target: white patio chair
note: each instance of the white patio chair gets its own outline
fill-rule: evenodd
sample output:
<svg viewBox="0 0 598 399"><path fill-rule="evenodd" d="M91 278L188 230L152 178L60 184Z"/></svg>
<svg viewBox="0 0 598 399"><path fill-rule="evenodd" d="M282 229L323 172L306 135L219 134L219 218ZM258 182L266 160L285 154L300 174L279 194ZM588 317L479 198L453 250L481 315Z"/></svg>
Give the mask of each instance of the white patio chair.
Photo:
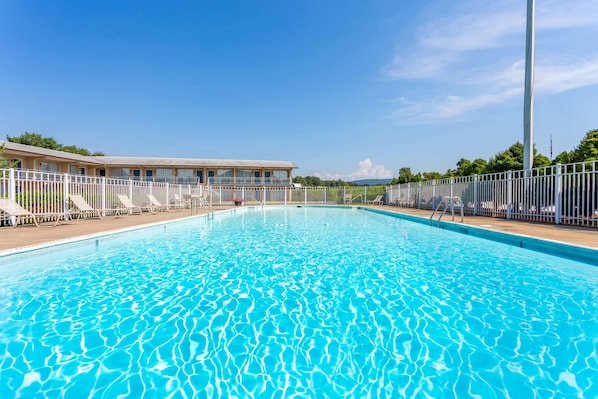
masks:
<svg viewBox="0 0 598 399"><path fill-rule="evenodd" d="M164 211L166 210L166 206L162 204L156 199L154 195L150 194L146 194L150 204L149 208L152 213L155 211Z"/></svg>
<svg viewBox="0 0 598 399"><path fill-rule="evenodd" d="M8 198L0 198L0 216L7 217L14 217L15 221L12 227L16 227L19 223L24 224L22 220L28 218L32 219L37 227L40 227L39 223L41 222L38 218L48 217L52 217L56 218L54 226L58 225L60 218L64 215L61 213L34 213L24 208L16 202Z"/></svg>
<svg viewBox="0 0 598 399"><path fill-rule="evenodd" d="M135 205L127 195L119 194L117 196L124 209L128 212L127 213L131 213L138 212L140 215L143 211L143 209L148 209L147 207L143 207Z"/></svg>
<svg viewBox="0 0 598 399"><path fill-rule="evenodd" d="M383 195L379 195L373 200L367 201L366 200L367 204L376 205L383 205L383 199L382 201Z"/></svg>
<svg viewBox="0 0 598 399"><path fill-rule="evenodd" d="M77 221L82 218L84 219L90 216L97 216L100 220L102 217L101 210L93 208L89 204L81 195L75 194L69 194L69 198L72 204L76 209L69 213L75 213Z"/></svg>

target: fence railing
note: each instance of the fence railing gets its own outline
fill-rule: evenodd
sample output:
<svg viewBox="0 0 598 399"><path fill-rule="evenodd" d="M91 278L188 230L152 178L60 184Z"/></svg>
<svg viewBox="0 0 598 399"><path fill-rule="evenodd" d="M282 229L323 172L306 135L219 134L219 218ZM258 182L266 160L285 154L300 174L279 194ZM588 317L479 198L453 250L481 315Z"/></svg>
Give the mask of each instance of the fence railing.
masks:
<svg viewBox="0 0 598 399"><path fill-rule="evenodd" d="M598 161L560 165L532 169L528 171L512 171L501 173L450 178L389 186L386 191L386 204L414 208L433 210L445 196L459 196L465 206L464 210L467 214L521 220L593 227L598 227Z"/></svg>
<svg viewBox="0 0 598 399"><path fill-rule="evenodd" d="M176 184L164 182L153 182L130 179L84 176L15 169L0 169L0 197L8 197L35 214L69 214L69 194L80 194L93 208L102 210L108 213L112 210L120 207L117 195L125 194L137 205L148 205L147 195L151 194L168 208L187 208L191 206L193 196L201 196L212 206L227 206L237 203L251 205L286 204L346 204L346 196L358 199L352 204L365 204L379 195L384 195L386 187L382 186L368 187L344 187L336 188L314 187L267 186L221 186L194 184ZM0 219L0 225L12 224L11 218Z"/></svg>
<svg viewBox="0 0 598 399"><path fill-rule="evenodd" d="M118 208L117 194L127 194L137 205L143 205L148 201L147 194L153 194L158 200L169 208L190 206L192 196L202 196L212 206L225 206L240 203L248 205L292 204L365 205L382 196L386 205L434 210L444 196L461 197L466 214L510 219L594 227L598 227L598 161L582 163L558 165L525 171L519 171L451 178L389 186L299 187L281 186L237 186L164 183L62 174L14 169L0 169L0 196L12 199L34 213L68 213L68 194L81 194L94 208L107 210Z"/></svg>

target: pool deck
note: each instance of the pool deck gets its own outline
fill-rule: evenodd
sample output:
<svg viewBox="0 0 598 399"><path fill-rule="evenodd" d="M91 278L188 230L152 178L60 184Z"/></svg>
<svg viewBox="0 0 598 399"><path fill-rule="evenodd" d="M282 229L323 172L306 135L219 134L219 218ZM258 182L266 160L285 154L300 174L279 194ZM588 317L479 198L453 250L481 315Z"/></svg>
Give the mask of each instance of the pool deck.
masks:
<svg viewBox="0 0 598 399"><path fill-rule="evenodd" d="M89 219L81 220L76 223L62 223L54 227L54 223L46 223L41 227L30 226L0 227L0 255L18 248L29 247L74 239L81 236L87 236L139 226L185 218L192 216L190 210L178 210L151 214L131 215L124 217L106 217L101 220L95 219ZM572 245L598 249L598 229L516 221L488 217L466 216L464 224L494 231L561 242ZM390 206L376 206L375 208L387 211L403 213L428 219L432 211ZM214 207L215 211L230 209L230 207ZM452 217L444 215L442 221L450 221ZM202 209L199 214L206 213Z"/></svg>
<svg viewBox="0 0 598 399"><path fill-rule="evenodd" d="M470 226L482 228L487 230L554 241L572 245L598 249L598 229L593 228L559 225L535 222L521 221L479 216L466 216L464 218L464 224ZM407 208L401 208L394 206L377 206L376 208L394 212L397 212L429 219L432 213L430 210L426 210ZM444 215L441 221L448 222L452 222L451 215ZM455 223L460 224L460 216L455 216ZM435 217L437 220L438 214Z"/></svg>

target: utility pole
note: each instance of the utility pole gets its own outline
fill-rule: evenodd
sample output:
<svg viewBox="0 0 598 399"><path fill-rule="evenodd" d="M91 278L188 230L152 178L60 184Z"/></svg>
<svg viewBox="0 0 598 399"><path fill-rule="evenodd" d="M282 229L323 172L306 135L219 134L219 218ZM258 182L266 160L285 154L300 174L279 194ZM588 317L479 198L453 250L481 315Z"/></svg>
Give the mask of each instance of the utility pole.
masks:
<svg viewBox="0 0 598 399"><path fill-rule="evenodd" d="M533 93L534 71L534 41L535 37L534 33L535 15L535 0L527 0L526 44L525 75L524 110L524 155L523 168L528 174L532 167L534 158L533 151Z"/></svg>

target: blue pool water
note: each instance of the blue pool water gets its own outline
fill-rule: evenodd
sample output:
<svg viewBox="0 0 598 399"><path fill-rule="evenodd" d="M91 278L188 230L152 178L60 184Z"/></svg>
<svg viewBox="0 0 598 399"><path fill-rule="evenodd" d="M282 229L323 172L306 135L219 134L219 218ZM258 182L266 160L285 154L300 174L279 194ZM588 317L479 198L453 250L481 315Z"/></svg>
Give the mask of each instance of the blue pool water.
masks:
<svg viewBox="0 0 598 399"><path fill-rule="evenodd" d="M0 398L209 398L232 397L293 398L387 397L478 398L598 397L598 267L471 237L367 211L352 209L305 208L250 209L151 228L33 255L0 258Z"/></svg>

